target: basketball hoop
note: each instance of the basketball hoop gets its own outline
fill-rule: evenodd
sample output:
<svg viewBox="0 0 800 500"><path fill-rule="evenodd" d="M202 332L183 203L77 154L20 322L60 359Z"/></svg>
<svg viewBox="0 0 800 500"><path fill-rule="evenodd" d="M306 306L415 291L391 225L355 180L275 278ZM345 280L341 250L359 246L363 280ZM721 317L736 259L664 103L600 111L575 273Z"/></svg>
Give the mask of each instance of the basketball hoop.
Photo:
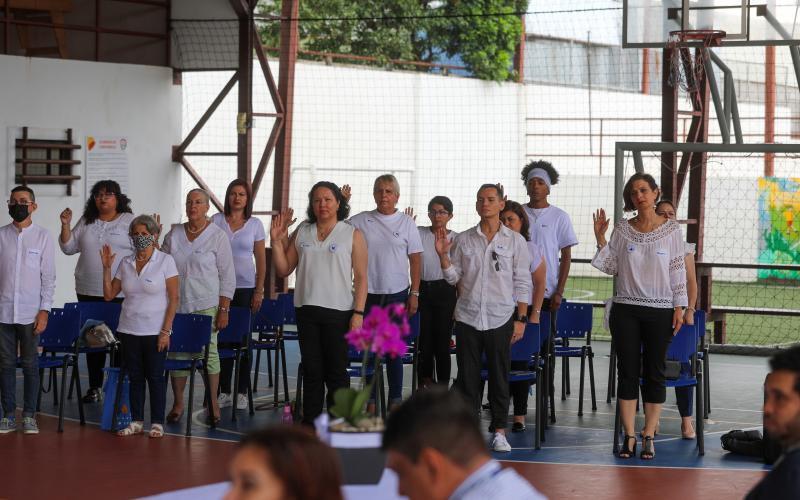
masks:
<svg viewBox="0 0 800 500"><path fill-rule="evenodd" d="M670 72L669 84L674 87L678 86L688 93L698 90L698 82L702 80L704 72L704 58L709 47L719 47L726 36L726 32L721 30L703 29L705 30L684 30L672 31L667 39L666 48L671 49ZM697 48L695 55L692 59L690 48Z"/></svg>

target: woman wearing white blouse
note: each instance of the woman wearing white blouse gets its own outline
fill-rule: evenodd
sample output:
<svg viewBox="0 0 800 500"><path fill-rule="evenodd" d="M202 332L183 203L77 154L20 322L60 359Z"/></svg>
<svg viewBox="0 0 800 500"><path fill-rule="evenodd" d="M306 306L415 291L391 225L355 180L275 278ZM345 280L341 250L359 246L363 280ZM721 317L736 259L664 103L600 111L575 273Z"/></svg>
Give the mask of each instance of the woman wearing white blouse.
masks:
<svg viewBox="0 0 800 500"><path fill-rule="evenodd" d="M223 213L214 214L210 220L224 231L230 241L236 275L236 288L231 303L232 307L250 308L254 314L260 310L264 296L264 288L266 264L265 249L265 231L261 220L252 216L252 202L251 189L248 183L241 179L235 179L227 187ZM249 355L242 359L240 372L245 375L241 376L237 390L238 394L234 399L231 384L234 362L231 358L221 360L220 392L218 402L221 408L235 404L237 409L246 409L248 404L247 395L250 378L246 374L250 373Z"/></svg>
<svg viewBox="0 0 800 500"><path fill-rule="evenodd" d="M124 368L131 381L130 399L132 423L117 433L121 436L130 436L143 432L145 392L145 381L149 387L151 422L150 437L159 438L163 436L163 430L166 395L164 364L169 346L173 320L178 307L179 293L179 283L178 272L172 257L155 249L160 229L156 220L149 215L140 215L130 223L129 234L135 248L135 254L118 259L111 245L105 244L99 253L102 262L104 300L111 301L123 291L126 298L123 303L117 332L123 347ZM112 269L116 260L119 264L112 280Z"/></svg>
<svg viewBox="0 0 800 500"><path fill-rule="evenodd" d="M210 207L208 194L203 189L193 189L187 194L186 207L187 223L174 225L164 240L162 250L173 257L180 275L180 313L206 314L215 318L211 339L207 369L209 393L216 396L219 383L220 365L216 342L217 330L227 327L230 302L235 290L236 279L230 242L222 229L209 221L206 215ZM176 371L172 377L172 387L174 395L173 407L167 417L168 422L178 422L183 412L183 398L188 372ZM213 426L220 420L217 397L211 397L210 404L209 421Z"/></svg>
<svg viewBox="0 0 800 500"><path fill-rule="evenodd" d="M666 395L664 374L667 349L672 338L681 329L687 298L686 275L684 260L684 243L678 223L655 214L655 205L660 193L655 180L648 174L636 173L627 182L623 190L624 208L628 212L636 210L638 214L631 219L618 221L607 245L604 234L609 222L602 210L593 215L594 229L598 244L598 251L591 264L605 273L617 276L617 284L610 317L610 325L618 362L618 398L621 420L625 433L623 445L619 453L619 458L630 458L635 454L636 444L634 425L641 367L644 380L642 392L646 415L640 458L645 459L655 458L653 438Z"/></svg>
<svg viewBox="0 0 800 500"><path fill-rule="evenodd" d="M112 180L103 180L94 184L84 209L82 217L71 230L72 210L68 207L60 213L61 228L59 242L62 252L67 255L80 254L74 274L77 298L79 302L95 302L104 301L102 264L99 255L102 247L107 244L118 257L111 270L114 277L119 263L134 252L128 232L133 217L129 198L121 192L119 184ZM100 401L106 354L102 352L93 352L86 355L87 368L89 377L89 388L82 400L86 403ZM111 298L115 302L122 302L122 295ZM112 365L117 364L112 359Z"/></svg>

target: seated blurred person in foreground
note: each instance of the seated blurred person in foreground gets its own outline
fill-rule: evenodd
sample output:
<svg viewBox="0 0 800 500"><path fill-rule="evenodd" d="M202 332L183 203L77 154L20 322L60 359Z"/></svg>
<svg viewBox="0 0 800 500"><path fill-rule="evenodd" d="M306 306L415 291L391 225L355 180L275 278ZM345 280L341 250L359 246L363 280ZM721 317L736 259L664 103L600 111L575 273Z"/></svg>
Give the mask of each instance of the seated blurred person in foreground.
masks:
<svg viewBox="0 0 800 500"><path fill-rule="evenodd" d="M765 395L763 411L764 430L783 444L784 453L775 463L772 470L746 496L747 500L765 499L776 500L800 498L800 345L774 355L770 362L771 371L767 376L764 389Z"/></svg>
<svg viewBox="0 0 800 500"><path fill-rule="evenodd" d="M280 500L342 500L342 484L340 468L337 456L333 450L322 442L308 429L301 427L278 426L254 432L245 436L239 444L239 448L230 465L231 488L224 498L228 500L245 499Z"/></svg>
<svg viewBox="0 0 800 500"><path fill-rule="evenodd" d="M383 447L387 452L387 466L398 474L398 494L408 496L410 500L437 500L442 499L477 500L513 500L524 499L536 500L545 498L511 468L504 468L488 454L479 426L477 416L460 393L435 386L416 393L389 416L383 438Z"/></svg>

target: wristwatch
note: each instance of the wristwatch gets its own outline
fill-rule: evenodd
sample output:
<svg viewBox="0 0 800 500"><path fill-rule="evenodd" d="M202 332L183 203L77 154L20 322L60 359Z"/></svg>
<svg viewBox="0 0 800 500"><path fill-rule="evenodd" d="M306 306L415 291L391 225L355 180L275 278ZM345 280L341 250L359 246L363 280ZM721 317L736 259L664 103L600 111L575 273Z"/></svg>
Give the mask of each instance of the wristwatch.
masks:
<svg viewBox="0 0 800 500"><path fill-rule="evenodd" d="M523 323L527 323L528 319L526 315L522 314L515 316L514 321Z"/></svg>
<svg viewBox="0 0 800 500"><path fill-rule="evenodd" d="M417 290L411 290L409 293L414 296L418 297L420 296L420 292Z"/></svg>

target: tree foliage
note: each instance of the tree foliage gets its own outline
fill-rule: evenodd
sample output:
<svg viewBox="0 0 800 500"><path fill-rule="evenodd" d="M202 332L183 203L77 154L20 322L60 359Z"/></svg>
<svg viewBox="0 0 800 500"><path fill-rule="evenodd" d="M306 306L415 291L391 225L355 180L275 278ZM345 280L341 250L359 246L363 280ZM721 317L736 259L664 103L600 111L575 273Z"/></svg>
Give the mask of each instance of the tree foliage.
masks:
<svg viewBox="0 0 800 500"><path fill-rule="evenodd" d="M513 78L512 63L514 53L522 35L522 25L519 14L527 9L528 0L299 0L299 26L300 48L304 50L375 57L382 65L391 60L441 62L449 58L459 57L474 76L484 79L501 81ZM266 21L261 31L262 41L269 46L278 46L280 25L278 21ZM261 1L259 11L263 14L280 15L280 0Z"/></svg>

